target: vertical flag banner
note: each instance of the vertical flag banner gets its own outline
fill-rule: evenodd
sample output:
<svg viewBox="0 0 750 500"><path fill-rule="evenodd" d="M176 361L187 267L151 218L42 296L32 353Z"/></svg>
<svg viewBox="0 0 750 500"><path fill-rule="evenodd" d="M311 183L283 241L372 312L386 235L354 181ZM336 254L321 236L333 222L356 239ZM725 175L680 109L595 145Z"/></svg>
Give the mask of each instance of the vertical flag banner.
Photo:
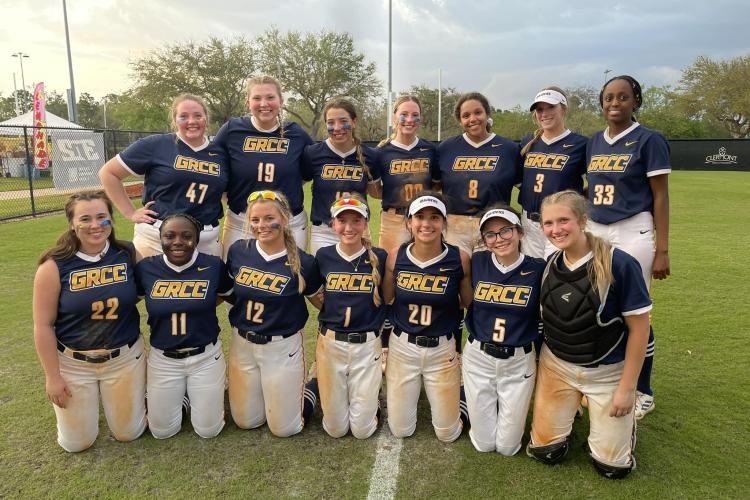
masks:
<svg viewBox="0 0 750 500"><path fill-rule="evenodd" d="M33 98L34 113L33 117L34 131L34 164L37 169L47 169L49 165L48 145L46 125L46 112L45 108L46 98L43 81L35 87Z"/></svg>

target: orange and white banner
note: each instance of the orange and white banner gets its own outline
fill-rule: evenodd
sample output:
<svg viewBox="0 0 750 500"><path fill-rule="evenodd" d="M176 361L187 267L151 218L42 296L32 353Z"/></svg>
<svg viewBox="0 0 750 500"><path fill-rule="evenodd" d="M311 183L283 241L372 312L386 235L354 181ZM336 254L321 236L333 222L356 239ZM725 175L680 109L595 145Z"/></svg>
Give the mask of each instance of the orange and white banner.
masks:
<svg viewBox="0 0 750 500"><path fill-rule="evenodd" d="M34 131L34 164L37 169L47 169L49 165L48 145L46 125L46 112L45 107L46 101L46 97L43 83L38 83L35 89L33 97L34 113L33 117Z"/></svg>

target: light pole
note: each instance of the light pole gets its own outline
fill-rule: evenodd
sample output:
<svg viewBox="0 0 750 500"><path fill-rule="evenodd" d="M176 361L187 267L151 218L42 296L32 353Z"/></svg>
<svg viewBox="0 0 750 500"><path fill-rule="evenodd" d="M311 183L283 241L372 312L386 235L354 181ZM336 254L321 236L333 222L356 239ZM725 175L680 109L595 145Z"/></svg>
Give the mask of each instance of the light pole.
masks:
<svg viewBox="0 0 750 500"><path fill-rule="evenodd" d="M103 109L103 113L104 129L107 129L107 117L106 98L108 96L103 96L102 99Z"/></svg>
<svg viewBox="0 0 750 500"><path fill-rule="evenodd" d="M23 58L29 58L30 56L26 54L21 52L17 52L17 53L12 54L12 57L17 57L19 61L21 70L22 88L24 90L26 90L24 73L23 64Z"/></svg>
<svg viewBox="0 0 750 500"><path fill-rule="evenodd" d="M604 81L605 85L607 81L607 75L614 70L610 69L606 69L604 72Z"/></svg>
<svg viewBox="0 0 750 500"><path fill-rule="evenodd" d="M390 118L392 99L392 0L389 0L388 9L388 79L387 100L386 119L387 125L386 136L390 138L391 132L391 122Z"/></svg>
<svg viewBox="0 0 750 500"><path fill-rule="evenodd" d="M71 53L69 35L67 15L66 2L63 0L63 5L64 21L67 52L70 82L70 96L69 107L71 112L69 118L71 122L78 123L77 109L75 91Z"/></svg>

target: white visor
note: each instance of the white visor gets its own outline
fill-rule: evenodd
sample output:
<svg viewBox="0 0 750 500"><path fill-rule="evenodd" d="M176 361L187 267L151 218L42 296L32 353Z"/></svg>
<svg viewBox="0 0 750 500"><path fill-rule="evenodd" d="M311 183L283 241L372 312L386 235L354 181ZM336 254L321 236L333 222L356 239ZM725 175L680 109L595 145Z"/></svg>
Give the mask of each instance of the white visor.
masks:
<svg viewBox="0 0 750 500"><path fill-rule="evenodd" d="M487 221L493 218L502 218L515 225L520 226L520 221L518 217L513 213L507 210L501 209L493 209L484 214L481 219L479 227L482 228Z"/></svg>
<svg viewBox="0 0 750 500"><path fill-rule="evenodd" d="M561 104L567 106L567 100L565 96L561 93L557 91L548 89L540 91L535 97L534 101L530 108L530 111L533 111L538 103L543 102L553 105Z"/></svg>
<svg viewBox="0 0 750 500"><path fill-rule="evenodd" d="M344 212L349 210L354 211L362 215L365 219L369 219L368 209L366 205L356 200L346 198L344 199L337 200L331 208L331 216L334 218L340 214ZM353 202L357 204L348 204L349 202Z"/></svg>
<svg viewBox="0 0 750 500"><path fill-rule="evenodd" d="M441 201L433 196L421 196L411 203L409 209L408 216L410 217L426 207L432 207L437 209L443 216L443 217L447 217L447 212L445 204Z"/></svg>

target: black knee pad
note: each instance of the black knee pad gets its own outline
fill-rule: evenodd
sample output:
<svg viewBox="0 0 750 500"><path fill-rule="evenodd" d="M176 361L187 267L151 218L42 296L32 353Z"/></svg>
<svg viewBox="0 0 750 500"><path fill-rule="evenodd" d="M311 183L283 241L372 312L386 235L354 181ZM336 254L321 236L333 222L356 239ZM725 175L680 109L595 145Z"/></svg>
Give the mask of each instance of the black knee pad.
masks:
<svg viewBox="0 0 750 500"><path fill-rule="evenodd" d="M599 474L609 479L624 479L635 467L635 461L629 466L623 467L604 464L592 458L592 460L594 467Z"/></svg>
<svg viewBox="0 0 750 500"><path fill-rule="evenodd" d="M549 465L553 465L562 462L568 453L570 448L571 438L567 437L564 441L545 446L538 446L532 447L530 442L527 448L527 455L537 460Z"/></svg>

